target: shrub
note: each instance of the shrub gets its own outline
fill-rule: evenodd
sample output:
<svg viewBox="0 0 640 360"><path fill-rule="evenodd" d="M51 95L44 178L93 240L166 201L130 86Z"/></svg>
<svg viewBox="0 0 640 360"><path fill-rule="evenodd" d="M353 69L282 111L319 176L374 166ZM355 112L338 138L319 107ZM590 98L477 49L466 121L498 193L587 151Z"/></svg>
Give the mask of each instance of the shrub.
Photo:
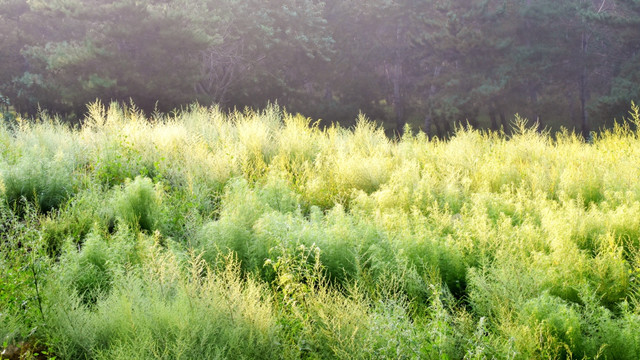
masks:
<svg viewBox="0 0 640 360"><path fill-rule="evenodd" d="M85 241L81 251L74 253L73 249L63 261L66 265L65 276L69 277L69 282L85 304L95 304L98 298L105 295L111 288L112 273L110 268L111 252L105 240L98 233L92 233Z"/></svg>
<svg viewBox="0 0 640 360"><path fill-rule="evenodd" d="M113 211L105 199L110 195L99 187L84 189L62 207L51 213L42 221L42 225L43 240L49 256L57 257L61 252L63 245L66 241L70 241L75 244L81 245L87 235L93 228L107 230L116 226L112 218Z"/></svg>
<svg viewBox="0 0 640 360"><path fill-rule="evenodd" d="M238 264L229 256L219 273L209 268L197 257L188 257L185 268L175 256L146 244L151 254L145 261L146 271L113 272L112 289L107 295L100 297L91 309L78 305L74 294L69 294L56 287L63 284L53 284L50 288L51 299L55 305L48 309L50 324L47 329L47 338L55 345L53 349L60 358L137 359L159 358L163 359L276 358L280 352L277 343L277 326L271 297L265 287L251 279L242 280Z"/></svg>
<svg viewBox="0 0 640 360"><path fill-rule="evenodd" d="M24 156L16 165L2 171L4 195L5 200L12 207L22 212L24 207L23 199L33 204L41 211L45 213L57 208L70 198L75 192L75 180L72 168L61 160L43 158L39 155Z"/></svg>
<svg viewBox="0 0 640 360"><path fill-rule="evenodd" d="M125 182L124 187L116 192L113 206L116 217L131 227L138 228L142 230L151 231L156 229L159 221L161 196L159 188L155 187L150 179L145 177L137 176L134 180Z"/></svg>
<svg viewBox="0 0 640 360"><path fill-rule="evenodd" d="M545 344L545 347L549 346L562 357L567 357L567 352L572 353L582 346L581 320L580 315L575 309L567 304L561 299L548 294L543 292L543 294L526 302L523 307L520 315L524 317L524 321L530 324L532 329L539 327L542 332L550 336L546 339L553 344ZM530 341L530 339L522 339L526 341ZM575 354L579 356L582 354Z"/></svg>

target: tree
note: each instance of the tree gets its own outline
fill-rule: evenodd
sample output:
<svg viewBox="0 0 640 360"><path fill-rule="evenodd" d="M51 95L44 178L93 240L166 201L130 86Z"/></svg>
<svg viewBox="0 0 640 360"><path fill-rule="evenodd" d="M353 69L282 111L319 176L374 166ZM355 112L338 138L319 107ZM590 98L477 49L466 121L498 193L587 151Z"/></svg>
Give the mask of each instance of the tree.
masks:
<svg viewBox="0 0 640 360"><path fill-rule="evenodd" d="M610 91L597 98L590 110L597 117L603 119L616 119L620 120L627 117L631 101L640 101L640 0L619 0L612 6L605 8L598 12L589 14L590 20L599 23L602 27L613 34L609 38L607 57L613 59Z"/></svg>
<svg viewBox="0 0 640 360"><path fill-rule="evenodd" d="M505 4L500 1L470 1L458 2L438 1L433 3L431 11L423 15L427 20L423 29L414 36L412 41L414 45L412 70L409 76L413 81L415 98L413 102L415 107L425 115L423 129L430 133L433 124L439 137L451 131L453 122L467 123L478 128L478 118L481 112L489 108L492 113L498 111L499 99L508 83L508 75L504 69L506 54L511 44L511 39L506 35Z"/></svg>
<svg viewBox="0 0 640 360"><path fill-rule="evenodd" d="M59 3L32 2L31 10L47 28L47 41L27 45L21 51L31 65L21 78L22 91L39 93L38 102L47 108L57 111L78 113L84 109L85 104L98 98L123 101L131 99L142 108L152 111L157 101L163 109L169 109L194 99L193 85L200 72L198 58L194 55L200 49L205 48L209 40L187 21L183 13L177 10L179 2L137 2L122 0L105 2L77 0ZM66 34L64 38L54 38L59 33ZM32 99L19 99L28 103Z"/></svg>
<svg viewBox="0 0 640 360"><path fill-rule="evenodd" d="M14 98L16 94L13 84L15 77L23 71L26 65L23 58L20 54L20 50L27 36L24 29L24 22L23 18L28 12L29 8L26 0L0 0L0 60L0 95L4 106L8 105L10 98Z"/></svg>

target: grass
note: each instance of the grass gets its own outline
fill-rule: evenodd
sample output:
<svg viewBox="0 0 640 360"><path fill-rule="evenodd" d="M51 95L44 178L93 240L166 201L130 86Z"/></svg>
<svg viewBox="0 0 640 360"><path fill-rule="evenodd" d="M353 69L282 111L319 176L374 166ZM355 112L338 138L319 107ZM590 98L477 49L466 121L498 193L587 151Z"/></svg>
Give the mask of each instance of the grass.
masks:
<svg viewBox="0 0 640 360"><path fill-rule="evenodd" d="M382 131L361 116L353 129L321 128L303 116L287 114L273 106L259 112L223 113L216 108L198 107L149 119L135 109L92 104L82 126L73 129L44 115L34 120L6 119L0 127L0 334L2 347L27 357L40 350L59 359L335 358L518 359L542 358L637 359L640 355L640 184L640 138L630 124L640 122L635 105L629 121L594 136L589 143L566 131L554 134L526 127L517 117L509 134L460 129L450 140L429 139L422 133L406 132L401 139L389 140Z"/></svg>

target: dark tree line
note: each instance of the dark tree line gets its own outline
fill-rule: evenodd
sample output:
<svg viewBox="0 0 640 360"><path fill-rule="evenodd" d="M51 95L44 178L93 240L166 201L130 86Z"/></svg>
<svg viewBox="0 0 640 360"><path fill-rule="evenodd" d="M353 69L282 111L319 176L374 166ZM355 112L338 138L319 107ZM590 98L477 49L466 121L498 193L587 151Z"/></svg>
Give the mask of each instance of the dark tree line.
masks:
<svg viewBox="0 0 640 360"><path fill-rule="evenodd" d="M10 104L19 112L34 113L39 107L77 117L85 111L85 104L96 99L133 102L146 111L167 110L197 101L231 108L256 107L275 101L292 111L349 125L360 111L384 123L388 129L401 132L406 123L438 136L449 132L456 123L499 129L516 113L547 126L573 128L586 134L625 116L631 101L640 99L640 0L249 0L0 0L0 94L3 104Z"/></svg>

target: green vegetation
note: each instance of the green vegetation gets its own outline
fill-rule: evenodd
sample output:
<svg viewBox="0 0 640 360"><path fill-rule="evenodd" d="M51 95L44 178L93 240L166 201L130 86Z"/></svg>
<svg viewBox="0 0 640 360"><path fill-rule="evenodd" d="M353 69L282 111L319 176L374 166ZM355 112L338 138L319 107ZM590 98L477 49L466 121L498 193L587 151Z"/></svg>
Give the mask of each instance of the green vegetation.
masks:
<svg viewBox="0 0 640 360"><path fill-rule="evenodd" d="M196 106L181 112L147 118L133 107L91 105L82 127L72 128L42 114L37 120L5 119L0 124L0 343L6 358L109 359L293 358L438 359L527 359L538 358L638 359L640 355L640 172L640 113L635 106L629 120L586 141L567 131L552 134L525 126L517 117L511 133L459 129L450 140L432 139L407 127L401 139L389 140L381 129L361 117L353 128L330 127L323 130L304 116L286 114L274 105L261 112L228 113Z"/></svg>
<svg viewBox="0 0 640 360"><path fill-rule="evenodd" d="M384 125L387 134L401 134L406 123L442 139L452 133L457 124L469 124L477 129L508 129L508 117L515 112L556 131L562 126L578 131L586 138L590 131L613 126L613 119L622 120L631 101L640 102L640 0L351 0L102 0L0 0L0 112L36 115L41 107L64 116L70 122L82 120L86 103L96 101L134 103L148 113L171 110L197 101L205 105L218 104L223 109L263 108L271 102L318 119L353 126L359 112Z"/></svg>

